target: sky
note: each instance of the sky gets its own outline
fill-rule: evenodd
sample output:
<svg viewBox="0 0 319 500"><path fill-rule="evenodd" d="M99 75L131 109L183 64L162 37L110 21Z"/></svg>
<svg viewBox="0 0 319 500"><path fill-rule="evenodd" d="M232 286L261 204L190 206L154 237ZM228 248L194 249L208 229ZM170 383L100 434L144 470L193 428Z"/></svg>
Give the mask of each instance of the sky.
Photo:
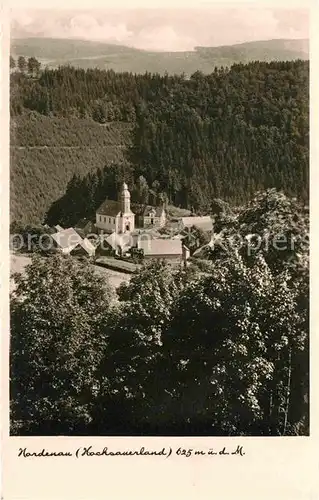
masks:
<svg viewBox="0 0 319 500"><path fill-rule="evenodd" d="M228 45L250 41L280 38L297 39L309 37L309 18L307 9L295 8L269 8L254 6L235 6L224 8L217 6L200 8L127 9L92 9L70 10L64 9L56 10L24 9L20 8L12 11L11 20L11 38L33 37L73 38L119 44L146 50L163 51L179 51L192 50L197 46L211 46Z"/></svg>

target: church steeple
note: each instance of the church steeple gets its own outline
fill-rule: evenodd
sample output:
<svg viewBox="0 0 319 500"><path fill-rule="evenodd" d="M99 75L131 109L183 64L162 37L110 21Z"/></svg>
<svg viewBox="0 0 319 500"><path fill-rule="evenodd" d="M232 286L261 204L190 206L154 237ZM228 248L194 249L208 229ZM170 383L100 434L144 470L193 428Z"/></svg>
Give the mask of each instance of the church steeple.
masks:
<svg viewBox="0 0 319 500"><path fill-rule="evenodd" d="M122 187L121 196L120 194L121 207L122 213L124 213L126 214L131 212L130 205L130 192L129 192L127 184L124 182Z"/></svg>

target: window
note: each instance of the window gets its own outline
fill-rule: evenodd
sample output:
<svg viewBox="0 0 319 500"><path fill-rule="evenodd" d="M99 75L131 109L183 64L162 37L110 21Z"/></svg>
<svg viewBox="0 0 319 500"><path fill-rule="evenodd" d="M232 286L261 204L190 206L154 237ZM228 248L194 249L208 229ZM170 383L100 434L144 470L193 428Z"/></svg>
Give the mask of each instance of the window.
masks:
<svg viewBox="0 0 319 500"><path fill-rule="evenodd" d="M100 222L102 222L102 216L100 216Z"/></svg>
<svg viewBox="0 0 319 500"><path fill-rule="evenodd" d="M113 224L115 224L115 217L113 220Z"/></svg>
<svg viewBox="0 0 319 500"><path fill-rule="evenodd" d="M154 222L154 219L152 217L151 219L151 223L153 226Z"/></svg>
<svg viewBox="0 0 319 500"><path fill-rule="evenodd" d="M106 222L106 217L104 217L104 222Z"/></svg>
<svg viewBox="0 0 319 500"><path fill-rule="evenodd" d="M109 218L109 223L111 223L111 218Z"/></svg>

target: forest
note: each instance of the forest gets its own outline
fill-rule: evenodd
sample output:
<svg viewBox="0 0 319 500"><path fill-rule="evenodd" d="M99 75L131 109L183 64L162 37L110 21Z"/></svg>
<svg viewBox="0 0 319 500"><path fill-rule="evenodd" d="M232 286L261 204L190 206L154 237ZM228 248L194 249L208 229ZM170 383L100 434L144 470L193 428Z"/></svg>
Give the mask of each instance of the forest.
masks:
<svg viewBox="0 0 319 500"><path fill-rule="evenodd" d="M13 165L11 179L14 203L10 220L30 222L42 222L53 203L65 195L68 182L75 176L99 175L97 169L103 170L113 163L132 172L131 181L133 189L140 176L144 177L149 188L155 183L159 192L165 192L169 203L201 213L209 213L211 198L221 198L236 206L248 201L256 191L275 187L306 202L308 198L309 180L309 61L296 60L287 62L252 62L248 64L235 64L228 68L214 68L208 76L198 71L187 78L183 75L172 75L120 73L95 69L86 70L69 67L61 67L54 70L24 67L11 72L11 118L16 125L11 132L11 163L19 163L19 169ZM82 146L76 124L85 121L92 150L92 163L85 151L78 150L76 159L67 157L63 166L54 167L56 155L61 155L64 146ZM102 135L119 129L121 123L130 133L118 136L118 144L114 146L122 151L110 159L105 150L100 155ZM43 202L37 199L38 183L33 182L32 170L39 172L44 185L53 187L57 199L43 193ZM31 214L21 209L22 199L26 193L35 200ZM46 127L51 127L52 122L58 132L53 135L45 133ZM29 122L28 133L20 124ZM39 123L43 123L43 131L38 135ZM20 188L21 199L14 192ZM46 147L44 154L37 146ZM22 143L26 149L21 152Z"/></svg>
<svg viewBox="0 0 319 500"><path fill-rule="evenodd" d="M11 295L11 435L130 435L291 436L309 435L309 213L308 209L309 169L309 63L305 61L236 64L228 68L215 68L207 76L198 71L189 78L184 75L138 74L67 67L50 70L21 61L11 72L11 219L17 225L40 223L72 225L81 217L93 217L97 205L107 197L114 198L123 179L129 183L133 201L163 202L204 214L214 214L214 245L204 248L202 258L191 257L189 267L173 268L163 261L151 262L133 274L129 283L121 285L116 292L84 262L57 254L46 258L36 253L22 275L14 276L15 288Z"/></svg>
<svg viewBox="0 0 319 500"><path fill-rule="evenodd" d="M15 276L16 287L11 296L11 435L91 435L288 436L309 435L309 212L303 205L274 189L259 194L235 213L229 210L219 212L216 229L223 235L219 246L207 260L204 272L194 265L184 268L173 268L163 261L151 262L133 274L129 284L122 284L115 294L105 278L95 274L91 266L67 256L42 257L36 253L23 275ZM238 237L245 238L253 233L260 236L260 245L238 246Z"/></svg>

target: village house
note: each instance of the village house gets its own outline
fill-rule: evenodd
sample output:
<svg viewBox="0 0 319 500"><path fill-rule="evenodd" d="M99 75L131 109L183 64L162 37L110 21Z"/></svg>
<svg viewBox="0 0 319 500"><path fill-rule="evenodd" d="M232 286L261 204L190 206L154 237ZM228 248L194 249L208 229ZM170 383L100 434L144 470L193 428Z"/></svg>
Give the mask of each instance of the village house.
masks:
<svg viewBox="0 0 319 500"><path fill-rule="evenodd" d="M189 251L186 247L182 245L182 241L178 239L153 239L149 238L147 239L139 239L137 243L137 248L143 251L143 255L145 260L156 259L164 259L173 262L179 262L186 261L189 257Z"/></svg>
<svg viewBox="0 0 319 500"><path fill-rule="evenodd" d="M92 242L89 239L85 238L83 240L78 243L76 247L75 247L71 250L70 255L75 256L80 256L93 257L95 254L95 247Z"/></svg>
<svg viewBox="0 0 319 500"><path fill-rule="evenodd" d="M167 218L166 217L166 212L164 206L156 207L148 205L133 204L133 209L136 215L136 220L138 227L143 228L158 228L163 227L166 223Z"/></svg>
<svg viewBox="0 0 319 500"><path fill-rule="evenodd" d="M88 235L94 233L95 229L94 224L95 223L90 220L85 218L82 218L76 223L74 228L82 238L84 238Z"/></svg>
<svg viewBox="0 0 319 500"><path fill-rule="evenodd" d="M96 253L100 255L107 255L122 256L129 251L132 245L132 239L130 233L121 234L114 232L110 234L103 234L99 235L99 240L98 245L96 249Z"/></svg>
<svg viewBox="0 0 319 500"><path fill-rule="evenodd" d="M95 255L95 248L93 244L86 238L83 239L72 227L67 229L62 229L56 233L51 235L55 248L63 254L66 255L83 255L91 257Z"/></svg>
<svg viewBox="0 0 319 500"><path fill-rule="evenodd" d="M56 248L64 254L69 254L82 240L81 236L72 228L62 229L55 233L51 235Z"/></svg>

